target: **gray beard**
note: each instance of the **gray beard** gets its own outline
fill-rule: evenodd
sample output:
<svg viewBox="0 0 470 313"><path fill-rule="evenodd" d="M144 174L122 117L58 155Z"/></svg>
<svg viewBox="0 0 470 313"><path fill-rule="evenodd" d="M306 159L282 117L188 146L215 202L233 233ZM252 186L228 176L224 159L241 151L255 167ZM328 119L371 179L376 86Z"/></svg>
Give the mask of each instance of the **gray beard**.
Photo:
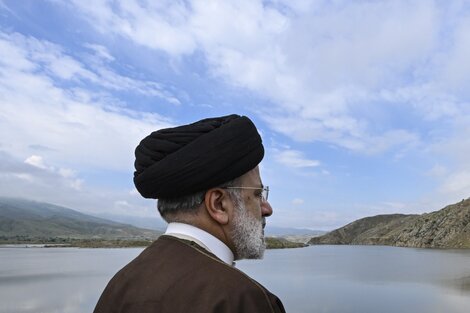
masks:
<svg viewBox="0 0 470 313"><path fill-rule="evenodd" d="M235 257L237 260L244 259L259 259L263 258L266 246L265 244L263 227L264 219L260 220L257 219L248 212L245 207L243 201L235 201L235 208L236 212L233 223L234 227L232 233L234 245L236 250Z"/></svg>

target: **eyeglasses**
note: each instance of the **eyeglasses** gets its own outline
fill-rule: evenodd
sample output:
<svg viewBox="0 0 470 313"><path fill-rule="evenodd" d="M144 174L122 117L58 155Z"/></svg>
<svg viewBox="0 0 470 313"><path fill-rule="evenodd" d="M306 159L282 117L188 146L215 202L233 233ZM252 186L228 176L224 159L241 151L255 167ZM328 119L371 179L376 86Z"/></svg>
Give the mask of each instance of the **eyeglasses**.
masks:
<svg viewBox="0 0 470 313"><path fill-rule="evenodd" d="M265 203L268 199L269 191L269 186L265 186L263 187L223 187L223 189L241 189L256 190L260 190L262 191L260 195L261 200Z"/></svg>

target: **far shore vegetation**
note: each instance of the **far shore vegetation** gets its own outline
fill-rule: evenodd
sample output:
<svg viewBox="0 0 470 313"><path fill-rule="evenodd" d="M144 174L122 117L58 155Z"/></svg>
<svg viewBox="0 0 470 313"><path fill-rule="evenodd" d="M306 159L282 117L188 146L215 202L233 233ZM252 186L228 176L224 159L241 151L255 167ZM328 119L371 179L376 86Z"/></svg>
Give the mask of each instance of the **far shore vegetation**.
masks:
<svg viewBox="0 0 470 313"><path fill-rule="evenodd" d="M42 237L16 236L12 237L0 236L0 245L42 245L45 247L67 247L90 248L117 248L140 247L147 247L156 239L146 238L124 238L120 239L92 238L79 238L57 237L52 237L48 238ZM297 248L308 246L306 244L293 242L292 242L282 238L267 237L266 240L267 248L270 249Z"/></svg>

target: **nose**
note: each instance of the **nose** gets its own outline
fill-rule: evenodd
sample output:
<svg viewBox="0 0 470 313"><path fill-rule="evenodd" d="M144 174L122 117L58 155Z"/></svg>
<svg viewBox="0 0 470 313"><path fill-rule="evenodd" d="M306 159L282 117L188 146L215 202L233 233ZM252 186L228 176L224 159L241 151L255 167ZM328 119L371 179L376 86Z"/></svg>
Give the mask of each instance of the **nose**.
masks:
<svg viewBox="0 0 470 313"><path fill-rule="evenodd" d="M268 217L272 215L273 211L273 210L269 202L267 201L262 201L261 206L261 212L263 217Z"/></svg>

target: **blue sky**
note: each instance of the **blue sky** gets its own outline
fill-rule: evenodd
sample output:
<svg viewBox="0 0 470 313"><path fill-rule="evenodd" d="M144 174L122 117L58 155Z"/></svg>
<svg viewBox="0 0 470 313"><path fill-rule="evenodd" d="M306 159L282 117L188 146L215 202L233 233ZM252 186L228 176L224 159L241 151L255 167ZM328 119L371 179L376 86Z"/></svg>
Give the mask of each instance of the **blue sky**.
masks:
<svg viewBox="0 0 470 313"><path fill-rule="evenodd" d="M263 181L271 187L270 198L275 214L268 220L272 225L329 230L366 216L390 213L420 213L432 211L470 196L470 61L470 1L97 1L0 1L0 195L24 197L63 205L89 213L110 213L143 217L156 215L155 201L142 199L136 192L132 183L134 150L139 141L153 130L192 122L207 117L236 113L249 116L262 132L266 155L261 165Z"/></svg>

